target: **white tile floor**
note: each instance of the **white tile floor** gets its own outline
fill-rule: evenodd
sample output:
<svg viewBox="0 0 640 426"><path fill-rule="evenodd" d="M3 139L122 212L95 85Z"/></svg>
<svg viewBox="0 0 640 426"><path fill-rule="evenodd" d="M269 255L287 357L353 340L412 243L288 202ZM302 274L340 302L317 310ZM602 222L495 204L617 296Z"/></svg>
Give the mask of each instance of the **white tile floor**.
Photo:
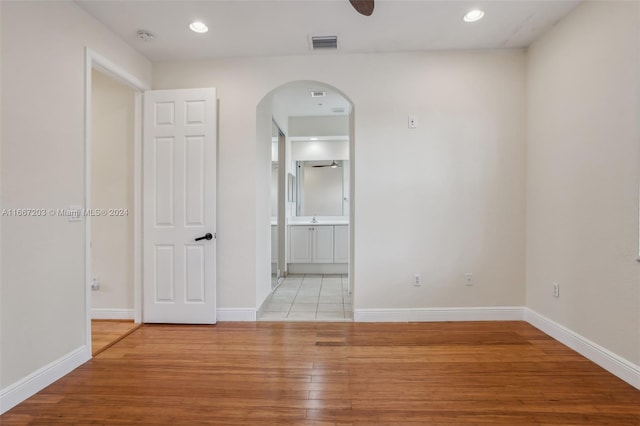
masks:
<svg viewBox="0 0 640 426"><path fill-rule="evenodd" d="M270 300L264 307L258 317L258 321L353 321L353 312L346 275L321 275L307 274L305 275L290 275L284 279L280 285L274 292Z"/></svg>

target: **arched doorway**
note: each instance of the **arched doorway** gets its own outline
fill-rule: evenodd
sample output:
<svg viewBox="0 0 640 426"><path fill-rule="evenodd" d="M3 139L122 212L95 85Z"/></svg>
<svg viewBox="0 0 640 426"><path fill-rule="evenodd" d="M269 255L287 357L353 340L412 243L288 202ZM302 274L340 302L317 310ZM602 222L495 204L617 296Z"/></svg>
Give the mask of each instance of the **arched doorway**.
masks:
<svg viewBox="0 0 640 426"><path fill-rule="evenodd" d="M346 95L333 86L317 81L295 81L281 85L267 94L257 106L257 140L259 151L267 153L263 170L271 174L264 179L269 183L263 186L270 196L269 239L271 248L270 275L257 280L258 320L350 321L353 317L352 295L354 247L349 242L353 241L354 157L354 105ZM258 233L268 234L266 230L258 229ZM270 149L264 149L264 144L268 144Z"/></svg>

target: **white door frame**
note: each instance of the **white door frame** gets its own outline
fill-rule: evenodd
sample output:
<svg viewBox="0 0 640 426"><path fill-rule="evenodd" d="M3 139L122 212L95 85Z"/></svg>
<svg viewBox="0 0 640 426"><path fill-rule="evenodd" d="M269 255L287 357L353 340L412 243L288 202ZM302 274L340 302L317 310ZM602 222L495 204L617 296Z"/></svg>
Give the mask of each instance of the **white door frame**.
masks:
<svg viewBox="0 0 640 426"><path fill-rule="evenodd" d="M142 269L141 265L142 253L142 137L142 98L144 90L150 90L149 86L121 67L86 46L85 51L85 97L84 138L84 187L85 197L83 209L91 209L91 143L92 117L91 113L92 97L92 70L97 70L135 90L134 123L134 214L133 220L134 238L133 254L134 258L134 321L139 324L142 320ZM90 284L92 277L91 258L91 216L85 216L85 250L84 269L86 326L85 327L85 344L92 354L91 341L91 291Z"/></svg>

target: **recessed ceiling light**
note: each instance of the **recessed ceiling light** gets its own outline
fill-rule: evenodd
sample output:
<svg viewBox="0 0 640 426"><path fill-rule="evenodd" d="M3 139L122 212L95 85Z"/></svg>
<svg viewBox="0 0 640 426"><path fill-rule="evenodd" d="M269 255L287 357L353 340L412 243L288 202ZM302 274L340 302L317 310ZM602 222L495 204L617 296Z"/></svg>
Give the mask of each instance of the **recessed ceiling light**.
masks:
<svg viewBox="0 0 640 426"><path fill-rule="evenodd" d="M208 30L208 26L203 23L199 21L193 21L189 26L190 29L195 32L200 33L206 33Z"/></svg>
<svg viewBox="0 0 640 426"><path fill-rule="evenodd" d="M469 11L462 19L466 22L474 22L479 20L483 18L484 14L485 13L481 10L480 9L476 9Z"/></svg>
<svg viewBox="0 0 640 426"><path fill-rule="evenodd" d="M316 137L310 137L309 140L312 141L316 141L319 139Z"/></svg>

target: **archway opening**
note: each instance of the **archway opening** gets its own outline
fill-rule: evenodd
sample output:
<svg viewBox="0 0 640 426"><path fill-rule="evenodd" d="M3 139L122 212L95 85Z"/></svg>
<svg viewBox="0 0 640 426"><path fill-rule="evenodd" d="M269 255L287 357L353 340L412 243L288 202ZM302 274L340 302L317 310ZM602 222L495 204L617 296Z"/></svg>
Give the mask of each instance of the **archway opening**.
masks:
<svg viewBox="0 0 640 426"><path fill-rule="evenodd" d="M258 245L268 246L267 255L259 250L257 254L264 267L257 267L256 294L259 320L284 320L350 321L353 317L353 272L354 248L351 242L355 226L354 219L354 124L355 120L353 103L342 91L328 84L316 81L295 81L281 85L267 94L257 106L257 146L260 163L257 182L258 205L268 203L270 215L257 221Z"/></svg>

